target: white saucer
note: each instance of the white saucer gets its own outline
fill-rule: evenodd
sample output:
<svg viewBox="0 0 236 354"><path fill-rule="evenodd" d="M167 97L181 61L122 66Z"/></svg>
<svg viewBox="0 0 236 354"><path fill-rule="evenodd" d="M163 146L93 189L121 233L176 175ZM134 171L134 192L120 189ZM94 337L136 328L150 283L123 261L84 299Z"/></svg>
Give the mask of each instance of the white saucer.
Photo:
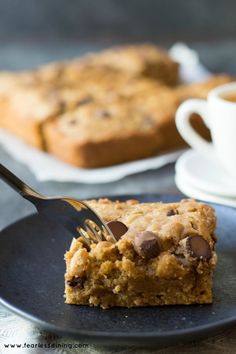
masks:
<svg viewBox="0 0 236 354"><path fill-rule="evenodd" d="M228 198L210 194L200 190L190 184L188 180L184 178L181 174L177 173L175 177L175 182L178 188L181 192L187 196L192 198L215 203L236 207L236 198Z"/></svg>
<svg viewBox="0 0 236 354"><path fill-rule="evenodd" d="M209 194L213 194L217 196L230 197L236 197L236 180L229 176L229 175L223 168L217 160L208 159L196 151L192 150L188 150L187 152L183 153L176 163L176 173L186 180L194 189L198 189Z"/></svg>

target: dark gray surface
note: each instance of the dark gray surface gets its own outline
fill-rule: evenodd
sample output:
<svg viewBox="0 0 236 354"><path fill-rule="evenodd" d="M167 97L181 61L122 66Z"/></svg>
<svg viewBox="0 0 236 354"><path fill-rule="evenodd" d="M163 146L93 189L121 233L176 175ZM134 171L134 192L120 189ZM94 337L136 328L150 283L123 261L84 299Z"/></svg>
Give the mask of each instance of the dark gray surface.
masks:
<svg viewBox="0 0 236 354"><path fill-rule="evenodd" d="M90 51L96 51L107 47L110 45L115 45L122 42L113 39L96 42L92 41L88 42L72 40L67 41L63 40L47 41L49 40L37 41L27 39L16 41L0 41L0 70L15 70L31 68L50 61L63 60L77 56L79 56ZM217 40L213 40L209 42L202 41L196 42L189 41L187 44L198 52L201 61L211 72L227 72L236 74L236 63L235 59L236 55L236 41L232 40L225 40L221 41ZM167 48L171 46L174 42L168 43L159 40L153 43L161 45Z"/></svg>
<svg viewBox="0 0 236 354"><path fill-rule="evenodd" d="M36 215L20 221L0 233L0 246L2 250L0 254L0 288L1 292L0 300L8 307L24 317L49 330L89 342L102 344L150 346L168 346L170 342L174 344L204 338L230 327L236 323L236 289L235 276L236 260L234 256L236 249L235 231L236 225L236 209L218 205L214 205L218 218L217 236L219 236L218 247L219 262L215 273L214 292L215 296L213 305L203 305L138 308L129 309L125 308L113 308L106 311L99 308L90 308L86 306L69 306L65 304L63 298L64 282L61 276L65 271L63 256L70 243L71 235L56 224ZM167 195L149 194L134 196L142 202L178 202L181 197ZM124 200L131 197L129 195L120 198ZM14 257L14 263L10 256Z"/></svg>

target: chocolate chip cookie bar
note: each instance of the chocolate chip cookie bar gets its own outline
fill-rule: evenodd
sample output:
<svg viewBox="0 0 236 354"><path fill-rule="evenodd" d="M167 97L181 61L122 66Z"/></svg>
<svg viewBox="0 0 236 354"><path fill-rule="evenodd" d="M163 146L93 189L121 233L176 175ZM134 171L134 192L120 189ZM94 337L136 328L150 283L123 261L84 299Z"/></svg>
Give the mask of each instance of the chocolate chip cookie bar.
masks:
<svg viewBox="0 0 236 354"><path fill-rule="evenodd" d="M60 106L55 102L48 100L43 90L39 88L27 87L15 87L13 93L5 97L0 98L0 126L8 130L20 138L27 143L39 149L44 149L44 141L41 130L42 130L42 126L45 121L54 117L60 112Z"/></svg>
<svg viewBox="0 0 236 354"><path fill-rule="evenodd" d="M175 113L180 103L185 99L191 97L205 97L210 89L218 85L233 80L230 76L223 75L212 79L204 83L171 87L177 80L177 65L169 58L167 54L154 46L146 45L127 46L110 49L99 53L86 56L80 59L46 65L34 70L17 73L5 72L0 73L0 127L5 128L30 145L45 151L72 165L87 168L107 166L148 157L183 147L185 143L177 131L175 124ZM196 125L200 128L200 132L205 130L198 116Z"/></svg>
<svg viewBox="0 0 236 354"><path fill-rule="evenodd" d="M155 79L167 85L176 85L179 79L179 65L175 61L171 59L167 52L154 45L146 43L147 44L119 46L110 48L99 53L91 54L84 58L84 62L85 66L89 66L90 68L105 67L109 69L114 69L122 73L126 73L130 76L135 77L143 77Z"/></svg>
<svg viewBox="0 0 236 354"><path fill-rule="evenodd" d="M46 143L47 151L68 163L81 167L92 168L112 165L138 159L145 158L185 146L186 144L177 131L175 124L175 114L178 107L183 100L187 98L187 85L177 89L173 89L156 83L151 80L143 79L121 81L116 89L112 89L111 84L100 89L100 94L96 95L96 87L93 92L92 99L85 101L83 105L78 105L74 109L58 115L56 119L46 121L43 127L43 133ZM190 84L189 97L200 97L206 86L217 86L218 82L227 82L232 79L228 76L222 76L208 80L211 82L195 84L192 88ZM193 121L198 131L207 137L207 131L200 118L195 115Z"/></svg>
<svg viewBox="0 0 236 354"><path fill-rule="evenodd" d="M65 296L67 304L75 304L95 306L106 308L117 306L127 307L184 304L207 304L212 302L212 278L217 259L215 248L216 239L215 235L216 217L213 209L205 204L190 200L183 200L178 203L140 203L134 200L129 200L125 202L113 202L107 199L88 201L91 207L101 216L110 228L116 238L117 242L101 241L88 248L84 243L82 238L73 239L70 249L65 255L66 264L65 285Z"/></svg>
<svg viewBox="0 0 236 354"><path fill-rule="evenodd" d="M136 100L129 97L121 97L115 98L110 101L106 98L105 100L94 100L62 115L55 120L45 122L43 130L48 152L69 163L87 168L111 165L142 158L170 149L173 145L178 146L178 140L181 141L175 127L174 120L170 119L174 114L176 108L174 96L168 94L168 101L159 101L160 104L153 107L150 101L143 102L142 106L137 105ZM174 140L170 139L166 140L172 133ZM163 106L166 110L162 110Z"/></svg>
<svg viewBox="0 0 236 354"><path fill-rule="evenodd" d="M144 90L146 86L155 88L160 86L159 82L154 80L148 79L141 75L136 77L124 71L117 70L111 66L99 65L91 65L84 59L59 63L49 64L35 70L17 73L9 72L4 72L0 73L0 126L8 130L19 137L27 143L40 149L47 150L47 145L44 136L42 127L46 121L50 121L59 115L72 109L88 103L94 98L98 99L103 98L109 99L121 95L129 96Z"/></svg>

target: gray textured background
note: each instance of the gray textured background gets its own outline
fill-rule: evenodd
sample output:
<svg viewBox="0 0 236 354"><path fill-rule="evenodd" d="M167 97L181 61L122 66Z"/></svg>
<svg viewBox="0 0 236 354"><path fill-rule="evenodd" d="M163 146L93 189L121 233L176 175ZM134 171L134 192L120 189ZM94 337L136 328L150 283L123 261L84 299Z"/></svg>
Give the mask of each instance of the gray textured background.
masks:
<svg viewBox="0 0 236 354"><path fill-rule="evenodd" d="M0 35L1 39L10 38L53 38L78 39L82 40L89 39L96 40L100 39L137 40L145 40L149 39L173 41L179 38L191 40L200 40L204 38L235 37L236 32L235 21L236 4L234 0L126 0L4 0L0 0Z"/></svg>
<svg viewBox="0 0 236 354"><path fill-rule="evenodd" d="M89 50L97 50L112 44L131 42L153 41L164 46L168 46L177 41L183 41L187 43L198 51L202 62L211 70L215 72L226 71L236 74L236 0L230 0L49 0L0 0L0 69L17 69L33 67L39 64L54 60L68 58L81 54ZM174 166L170 165L158 170L141 173L107 185L89 185L83 184L50 182L46 183L39 183L25 167L12 159L0 147L0 161L20 176L37 190L48 195L58 194L84 198L113 194L149 192L179 193L174 183ZM236 349L235 339L236 327L226 334L222 333L216 337L197 343L159 351L150 351L150 353L221 353L235 353ZM4 184L0 181L0 230L13 221L32 212L33 208L18 196ZM41 339L37 331L30 323L21 321L0 306L0 343L9 338L14 338L13 334L33 342ZM134 350L112 348L108 349L91 347L83 353L130 353ZM137 350L141 354L147 351ZM30 353L37 351L26 351Z"/></svg>
<svg viewBox="0 0 236 354"><path fill-rule="evenodd" d="M117 43L151 41L167 46L176 41L185 41L199 52L201 60L213 71L228 71L236 74L236 25L235 21L236 7L236 0L84 0L0 0L0 69L17 69L31 67L52 60L68 58L85 52L91 48L95 50Z"/></svg>

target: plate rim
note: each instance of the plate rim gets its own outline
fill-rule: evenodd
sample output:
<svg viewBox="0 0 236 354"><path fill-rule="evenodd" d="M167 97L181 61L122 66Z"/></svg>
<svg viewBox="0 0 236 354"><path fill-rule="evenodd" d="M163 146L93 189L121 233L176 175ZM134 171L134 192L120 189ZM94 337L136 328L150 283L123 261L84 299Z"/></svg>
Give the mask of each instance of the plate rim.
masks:
<svg viewBox="0 0 236 354"><path fill-rule="evenodd" d="M182 329L162 332L161 334L152 333L148 332L136 333L128 332L130 333L120 332L116 332L112 333L103 331L91 331L71 330L69 331L53 324L43 321L32 315L26 312L21 310L4 300L0 296L0 304L22 318L30 321L50 331L62 334L66 334L74 337L78 336L83 337L101 339L109 338L110 339L142 339L142 338L149 339L166 339L175 337L176 338L182 338L183 335L190 335L194 333L198 333L207 331L207 333L211 332L215 330L229 327L232 325L236 324L236 316L229 317L225 320L220 320L212 323L212 324L197 326L193 328Z"/></svg>
<svg viewBox="0 0 236 354"><path fill-rule="evenodd" d="M40 319L33 315L24 311L13 305L3 298L0 293L0 304L11 312L49 331L75 338L76 337L85 338L98 341L106 339L110 340L121 339L128 341L136 340L137 343L149 339L156 342L159 340L166 340L170 339L175 340L181 340L185 336L209 334L219 330L228 328L236 324L236 316L231 316L225 319L216 321L211 323L184 329L176 329L159 333L149 332L143 332L139 333L135 332L119 332L117 331L113 333L105 331L93 331L73 329L67 329ZM100 198L119 199L131 199L129 198L137 199L146 197L161 198L172 198L176 200L187 197L182 194L158 193L143 193L135 194L121 194L96 197L96 199ZM33 213L25 217L19 219L0 230L0 234L9 228L20 222L31 218L37 215L37 213ZM230 206L209 202L205 202L211 205L216 206L221 208L224 207L234 210L236 213L236 208ZM105 311L101 309L97 309L100 311ZM89 198L86 200L93 199L95 198ZM201 199L200 202L204 202Z"/></svg>
<svg viewBox="0 0 236 354"><path fill-rule="evenodd" d="M188 161L192 159L198 155L199 158L200 154L200 153L193 149L189 149L182 154L177 161L175 165L175 168L176 172L180 174L180 173L188 179L190 184L194 185L194 188L200 189L202 192L218 196L224 198L222 197L229 198L236 198L236 189L232 190L227 189L226 193L218 190L216 185L216 189L214 186L213 188L211 184L206 185L204 181L198 178L190 172L188 168L186 168Z"/></svg>

